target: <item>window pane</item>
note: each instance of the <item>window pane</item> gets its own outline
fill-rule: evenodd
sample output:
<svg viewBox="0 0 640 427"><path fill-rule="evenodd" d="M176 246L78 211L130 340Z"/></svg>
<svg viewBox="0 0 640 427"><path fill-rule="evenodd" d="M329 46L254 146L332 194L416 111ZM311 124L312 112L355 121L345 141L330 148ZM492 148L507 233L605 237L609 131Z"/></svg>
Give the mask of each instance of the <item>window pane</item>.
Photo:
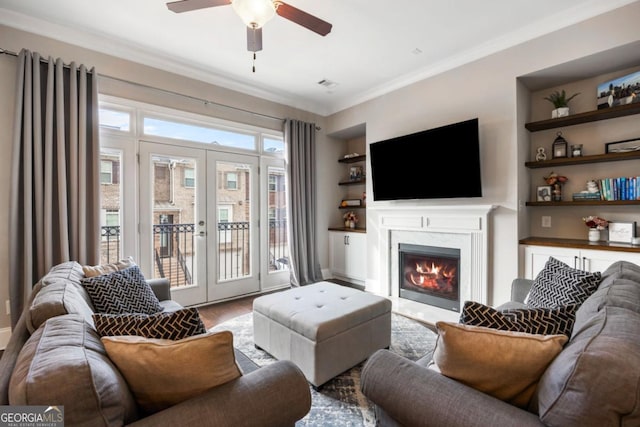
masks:
<svg viewBox="0 0 640 427"><path fill-rule="evenodd" d="M256 150L256 136L212 128L182 123L159 119L144 117L144 134L191 141L251 150Z"/></svg>
<svg viewBox="0 0 640 427"><path fill-rule="evenodd" d="M268 173L269 185L268 204L269 226L268 248L269 252L269 271L276 271L288 269L288 262L289 258L286 209L285 172L283 168L268 167Z"/></svg>
<svg viewBox="0 0 640 427"><path fill-rule="evenodd" d="M238 188L237 179L237 174L232 172L226 174L226 188L229 189L236 189Z"/></svg>
<svg viewBox="0 0 640 427"><path fill-rule="evenodd" d="M117 130L129 132L130 128L130 124L131 118L130 113L104 108L99 108L99 123L101 128Z"/></svg>
<svg viewBox="0 0 640 427"><path fill-rule="evenodd" d="M100 263L111 263L119 260L121 252L121 242L120 238L121 232L120 216L119 214L122 202L122 193L120 184L120 177L122 153L120 151L104 149L100 152L101 174L101 183L110 185L100 185L101 211L101 244L100 249L101 259Z"/></svg>
<svg viewBox="0 0 640 427"><path fill-rule="evenodd" d="M266 137L263 140L263 149L265 152L276 153L280 153L284 152L284 141L281 139L277 139Z"/></svg>
<svg viewBox="0 0 640 427"><path fill-rule="evenodd" d="M184 170L184 178L185 178L184 182L184 186L188 188L194 188L195 186L195 170L193 169L188 169L188 168Z"/></svg>

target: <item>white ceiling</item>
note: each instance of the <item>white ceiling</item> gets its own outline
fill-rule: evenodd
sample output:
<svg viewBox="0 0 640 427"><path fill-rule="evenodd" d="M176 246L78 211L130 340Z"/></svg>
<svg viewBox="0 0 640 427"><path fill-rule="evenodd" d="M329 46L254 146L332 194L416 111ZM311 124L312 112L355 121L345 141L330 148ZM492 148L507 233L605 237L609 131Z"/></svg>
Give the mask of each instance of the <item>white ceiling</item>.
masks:
<svg viewBox="0 0 640 427"><path fill-rule="evenodd" d="M77 45L128 59L324 115L330 114L435 74L533 38L631 3L637 0L374 0L287 0L289 4L334 24L331 33L322 37L279 16L275 17L263 27L263 51L258 52L255 74L251 72L252 58L246 47L246 29L230 5L176 14L168 10L163 0L0 0L0 23ZM317 83L325 78L338 85L331 91Z"/></svg>

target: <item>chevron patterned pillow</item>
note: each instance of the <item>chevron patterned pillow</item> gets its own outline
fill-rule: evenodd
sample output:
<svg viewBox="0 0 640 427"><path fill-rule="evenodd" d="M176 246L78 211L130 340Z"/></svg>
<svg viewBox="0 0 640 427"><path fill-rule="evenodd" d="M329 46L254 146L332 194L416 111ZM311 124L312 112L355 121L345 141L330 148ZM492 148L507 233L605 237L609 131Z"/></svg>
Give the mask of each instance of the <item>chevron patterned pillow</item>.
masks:
<svg viewBox="0 0 640 427"><path fill-rule="evenodd" d="M185 308L172 312L163 312L150 315L140 314L109 314L97 313L92 316L97 331L100 336L120 336L133 335L151 338L177 340L207 332L196 308Z"/></svg>
<svg viewBox="0 0 640 427"><path fill-rule="evenodd" d="M529 333L533 334L552 335L564 334L570 338L578 305L572 305L553 308L511 309L500 311L480 303L472 301L466 301L463 307L460 319L461 324L476 326L482 326L500 330Z"/></svg>
<svg viewBox="0 0 640 427"><path fill-rule="evenodd" d="M525 302L530 308L549 308L570 305L574 304L581 305L590 295L596 291L601 280L601 272L591 272L575 269L560 261L552 257L546 262L544 269L536 276Z"/></svg>
<svg viewBox="0 0 640 427"><path fill-rule="evenodd" d="M137 265L108 274L82 279L81 283L87 291L97 313L119 314L136 313L153 314L163 311L158 299L140 271Z"/></svg>

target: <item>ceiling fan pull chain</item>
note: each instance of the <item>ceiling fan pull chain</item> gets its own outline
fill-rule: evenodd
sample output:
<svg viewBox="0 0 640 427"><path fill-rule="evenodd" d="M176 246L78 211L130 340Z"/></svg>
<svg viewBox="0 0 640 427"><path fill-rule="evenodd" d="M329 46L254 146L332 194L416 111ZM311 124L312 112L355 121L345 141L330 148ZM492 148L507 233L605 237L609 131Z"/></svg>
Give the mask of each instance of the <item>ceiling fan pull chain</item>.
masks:
<svg viewBox="0 0 640 427"><path fill-rule="evenodd" d="M256 56L256 52L253 52L253 65L252 70L254 74L256 69L255 66Z"/></svg>

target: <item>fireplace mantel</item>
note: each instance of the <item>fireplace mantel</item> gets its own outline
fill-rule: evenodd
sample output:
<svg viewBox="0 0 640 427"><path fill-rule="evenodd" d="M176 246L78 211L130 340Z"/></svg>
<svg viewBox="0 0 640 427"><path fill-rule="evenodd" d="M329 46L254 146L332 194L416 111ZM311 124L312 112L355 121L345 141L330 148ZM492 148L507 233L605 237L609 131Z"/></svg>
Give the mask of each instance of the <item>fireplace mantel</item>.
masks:
<svg viewBox="0 0 640 427"><path fill-rule="evenodd" d="M464 282L466 289L461 297L487 304L488 260L488 237L489 216L495 205L449 205L447 206L407 206L370 208L378 215L378 237L381 248L390 248L380 251L380 287L377 292L392 299L395 310L403 314L433 323L438 320L457 321L459 317L459 312L454 312L399 298L396 259L395 252L399 241L422 242L428 244L459 246L467 259L464 261Z"/></svg>

